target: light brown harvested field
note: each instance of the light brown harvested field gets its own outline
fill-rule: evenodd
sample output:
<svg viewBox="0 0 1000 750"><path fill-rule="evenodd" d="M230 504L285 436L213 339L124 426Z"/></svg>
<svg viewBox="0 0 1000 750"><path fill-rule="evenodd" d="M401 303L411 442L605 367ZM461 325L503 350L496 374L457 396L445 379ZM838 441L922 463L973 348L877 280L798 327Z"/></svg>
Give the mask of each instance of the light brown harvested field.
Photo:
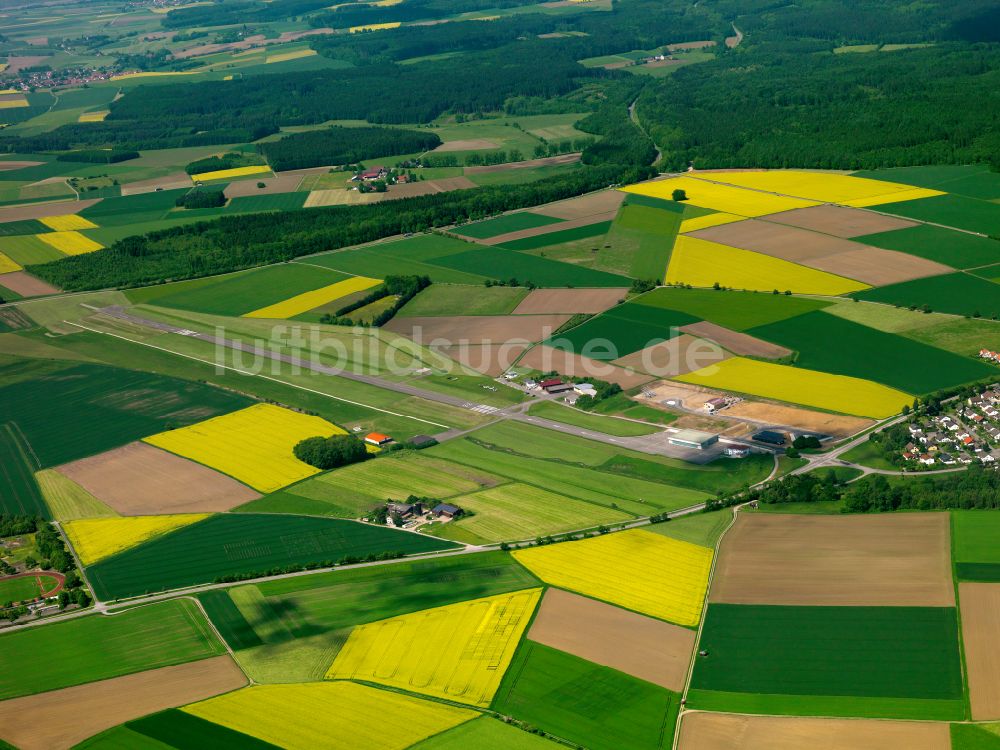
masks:
<svg viewBox="0 0 1000 750"><path fill-rule="evenodd" d="M917 722L862 719L830 719L766 716L751 716L691 712L683 714L678 747L683 750L951 750L949 725L944 722Z"/></svg>
<svg viewBox="0 0 1000 750"><path fill-rule="evenodd" d="M0 223L78 213L88 207L98 203L100 199L88 199L79 201L71 200L57 201L0 208Z"/></svg>
<svg viewBox="0 0 1000 750"><path fill-rule="evenodd" d="M574 163L580 160L581 153L577 152L548 157L493 165L471 166L464 169L465 175L476 174L493 173L518 169L565 165Z"/></svg>
<svg viewBox="0 0 1000 750"><path fill-rule="evenodd" d="M526 238L546 235L565 230L614 220L617 214L617 210L568 220L558 223L507 233L484 239L478 239L475 241L488 245L496 245Z"/></svg>
<svg viewBox="0 0 1000 750"><path fill-rule="evenodd" d="M826 606L955 606L950 559L950 520L947 513L917 513L859 516L820 516L769 514L741 514L723 542L710 597L710 601L739 604Z"/></svg>
<svg viewBox="0 0 1000 750"><path fill-rule="evenodd" d="M971 712L973 720L989 720L1000 719L1000 583L959 583L959 592L963 638L967 665Z"/></svg>
<svg viewBox="0 0 1000 750"><path fill-rule="evenodd" d="M843 238L849 238L916 226L914 222L861 209L826 204L772 214L765 217L765 221L802 228Z"/></svg>
<svg viewBox="0 0 1000 750"><path fill-rule="evenodd" d="M615 364L660 378L677 377L730 358L731 354L712 343L687 334L683 334L613 361Z"/></svg>
<svg viewBox="0 0 1000 750"><path fill-rule="evenodd" d="M56 470L76 482L122 515L145 515L206 512L222 512L260 497L258 493L233 479L206 467L141 442L135 442L113 450L63 465Z"/></svg>
<svg viewBox="0 0 1000 750"><path fill-rule="evenodd" d="M546 593L528 635L531 640L564 651L595 663L610 667L674 691L682 691L696 636L694 631L638 614L595 600L557 589L549 589Z"/></svg>
<svg viewBox="0 0 1000 750"><path fill-rule="evenodd" d="M679 329L693 335L713 341L737 355L747 355L770 359L778 359L791 355L792 351L786 348L757 338L750 335L732 330L706 321L683 326Z"/></svg>
<svg viewBox="0 0 1000 750"><path fill-rule="evenodd" d="M510 369L528 346L526 343L509 343L497 345L480 345L444 347L435 349L446 356L479 373L493 377L497 377Z"/></svg>
<svg viewBox="0 0 1000 750"><path fill-rule="evenodd" d="M59 293L59 289L23 271L11 272L13 273L0 274L0 285L24 297L31 297Z"/></svg>
<svg viewBox="0 0 1000 750"><path fill-rule="evenodd" d="M570 220L598 214L602 214L618 210L624 200L626 193L616 190L606 190L565 200L531 209L531 212L543 215Z"/></svg>
<svg viewBox="0 0 1000 750"><path fill-rule="evenodd" d="M122 185L121 192L123 196L149 193L154 192L158 189L167 190L192 186L191 177L186 173L181 171L154 178L132 182Z"/></svg>
<svg viewBox="0 0 1000 750"><path fill-rule="evenodd" d="M508 342L536 342L548 337L571 317L568 313L530 316L470 316L394 318L383 328L418 341L426 346L437 340L441 341L438 347L457 345L463 343L477 343L500 344Z"/></svg>
<svg viewBox="0 0 1000 750"><path fill-rule="evenodd" d="M62 750L73 746L89 737L113 726L148 714L202 700L243 687L249 682L230 656L220 656L191 663L163 668L0 702L0 737L23 750Z"/></svg>
<svg viewBox="0 0 1000 750"><path fill-rule="evenodd" d="M229 184L224 191L226 198L231 199L237 197L287 193L296 191L301 183L304 176L296 174L282 174L274 177L258 179L258 180L251 179L235 181ZM258 183L264 184L263 188L258 187Z"/></svg>
<svg viewBox="0 0 1000 750"><path fill-rule="evenodd" d="M17 73L24 68L36 66L49 60L48 56L9 56L7 59L7 67L4 72L6 76L11 76Z"/></svg>
<svg viewBox="0 0 1000 750"><path fill-rule="evenodd" d="M835 438L847 437L866 429L874 424L872 420L856 417L819 412L802 408L770 403L744 400L724 410L719 414L748 419L767 425L779 425L797 429L801 431L829 435Z"/></svg>
<svg viewBox="0 0 1000 750"><path fill-rule="evenodd" d="M0 171L8 171L39 165L43 162L33 161L14 161L0 160Z"/></svg>
<svg viewBox="0 0 1000 750"><path fill-rule="evenodd" d="M488 149L495 149L500 145L493 141L486 139L468 139L466 140L457 140L444 143L433 150L434 153Z"/></svg>
<svg viewBox="0 0 1000 750"><path fill-rule="evenodd" d="M625 391L651 381L652 377L643 373L629 372L623 368L551 347L541 345L533 348L520 360L519 365L544 372L555 371L566 377L576 377L595 378L620 385Z"/></svg>
<svg viewBox="0 0 1000 750"><path fill-rule="evenodd" d="M794 227L752 219L732 224L722 225L692 232L691 236L765 254L877 286L951 272L950 267L932 261L895 251L879 249L845 239Z"/></svg>
<svg viewBox="0 0 1000 750"><path fill-rule="evenodd" d="M516 315L554 313L587 313L596 314L604 311L615 305L627 295L628 288L603 288L599 289L537 289L530 292L511 313Z"/></svg>
<svg viewBox="0 0 1000 750"><path fill-rule="evenodd" d="M326 189L322 190L314 190L310 192L303 207L321 207L339 205L346 205L365 204L377 202L383 194L371 193L365 194L355 191L341 189Z"/></svg>
<svg viewBox="0 0 1000 750"><path fill-rule="evenodd" d="M392 200L452 191L462 189L469 189L479 187L465 176L444 178L391 186L387 193L375 194L382 196L381 200Z"/></svg>

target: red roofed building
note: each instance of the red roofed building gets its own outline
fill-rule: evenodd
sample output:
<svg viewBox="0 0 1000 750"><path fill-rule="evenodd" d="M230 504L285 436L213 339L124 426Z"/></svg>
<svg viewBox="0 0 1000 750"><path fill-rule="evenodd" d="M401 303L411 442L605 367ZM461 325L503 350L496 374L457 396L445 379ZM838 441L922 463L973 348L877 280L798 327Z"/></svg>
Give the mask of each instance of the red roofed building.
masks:
<svg viewBox="0 0 1000 750"><path fill-rule="evenodd" d="M393 441L391 437L380 433L373 432L366 435L365 440L366 443L377 446L381 446Z"/></svg>

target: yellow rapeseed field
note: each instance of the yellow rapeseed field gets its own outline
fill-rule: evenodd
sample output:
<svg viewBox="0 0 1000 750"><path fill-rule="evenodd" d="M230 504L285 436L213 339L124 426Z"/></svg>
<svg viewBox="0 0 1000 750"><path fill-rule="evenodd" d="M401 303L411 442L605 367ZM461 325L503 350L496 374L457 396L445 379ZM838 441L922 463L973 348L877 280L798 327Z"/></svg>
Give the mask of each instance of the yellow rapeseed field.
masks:
<svg viewBox="0 0 1000 750"><path fill-rule="evenodd" d="M222 170L218 170L197 174L191 176L192 181L198 182L222 180L251 175L267 173L271 172L270 166L265 165L256 165Z"/></svg>
<svg viewBox="0 0 1000 750"><path fill-rule="evenodd" d="M428 737L439 733L479 716L478 712L423 700L348 682L256 685L184 707L184 712L291 750L359 750L402 750Z"/></svg>
<svg viewBox="0 0 1000 750"><path fill-rule="evenodd" d="M875 206L890 203L901 202L921 199L944 194L942 192L926 188L909 188L904 190L845 201L844 205L860 208Z"/></svg>
<svg viewBox="0 0 1000 750"><path fill-rule="evenodd" d="M698 624L707 587L713 552L708 548L636 529L577 541L517 550L513 553L518 561L547 583L648 615L687 626Z"/></svg>
<svg viewBox="0 0 1000 750"><path fill-rule="evenodd" d="M295 458L293 448L300 441L308 437L346 434L343 430L321 418L307 415L269 404L258 404L242 410L210 419L190 426L157 434L143 440L148 443L220 471L264 493L271 492L318 473L317 469Z"/></svg>
<svg viewBox="0 0 1000 750"><path fill-rule="evenodd" d="M732 391L858 416L880 419L899 413L904 406L913 403L913 395L868 380L736 357L676 378L680 381L716 389Z"/></svg>
<svg viewBox="0 0 1000 750"><path fill-rule="evenodd" d="M791 170L761 171L713 173L705 177L722 183L828 203L837 203L853 205L852 201L863 201L876 197L885 197L894 193L911 191L913 186L886 181L851 176L844 174ZM925 191L929 194L938 195L939 191ZM881 202L888 202L893 199L889 198Z"/></svg>
<svg viewBox="0 0 1000 750"><path fill-rule="evenodd" d="M354 629L327 674L327 679L353 679L373 682L480 707L488 707L500 683L540 597L541 589L530 589L430 609L359 626Z"/></svg>
<svg viewBox="0 0 1000 750"><path fill-rule="evenodd" d="M684 220L680 223L679 233L686 233L743 220L745 217L727 213L720 212L706 215Z"/></svg>
<svg viewBox="0 0 1000 750"><path fill-rule="evenodd" d="M99 228L97 225L84 218L74 214L64 215L39 218L39 221L54 231L67 231Z"/></svg>
<svg viewBox="0 0 1000 750"><path fill-rule="evenodd" d="M381 280L361 276L357 276L322 288L304 293L275 304L247 313L242 317L257 318L288 319L360 291L364 291L380 284Z"/></svg>
<svg viewBox="0 0 1000 750"><path fill-rule="evenodd" d="M349 32L354 33L399 28L402 22L387 22L385 23L379 23L362 25L350 27Z"/></svg>
<svg viewBox="0 0 1000 750"><path fill-rule="evenodd" d="M53 232L34 235L39 239L67 255L81 255L103 249L103 245L75 231L57 231Z"/></svg>
<svg viewBox="0 0 1000 750"><path fill-rule="evenodd" d="M271 64L313 56L318 53L312 49L301 49L299 50L270 55L266 57L265 64Z"/></svg>
<svg viewBox="0 0 1000 750"><path fill-rule="evenodd" d="M746 217L755 217L788 210L816 205L816 202L802 199L780 196L758 191L745 189L698 178L685 176L663 180L635 184L622 189L628 192L645 195L670 201L674 189L681 189L686 192L688 204Z"/></svg>
<svg viewBox="0 0 1000 750"><path fill-rule="evenodd" d="M772 292L775 288L782 292L789 290L795 293L834 296L869 288L866 284L770 256L680 234L676 240L667 271L667 283L683 283L698 287L712 287L716 282L725 287Z"/></svg>
<svg viewBox="0 0 1000 750"><path fill-rule="evenodd" d="M91 565L103 559L140 544L152 538L191 524L206 518L212 514L175 514L171 515L96 518L67 521L63 527L74 549L84 565Z"/></svg>
<svg viewBox="0 0 1000 750"><path fill-rule="evenodd" d="M397 5L402 3L404 0L377 0L368 4L378 7L388 7Z"/></svg>
<svg viewBox="0 0 1000 750"><path fill-rule="evenodd" d="M104 121L110 112L107 110L100 110L102 111L87 112L81 113L78 119L78 123L97 122Z"/></svg>
<svg viewBox="0 0 1000 750"><path fill-rule="evenodd" d="M0 100L0 109L5 109L20 108L29 106L28 101L23 97L10 99Z"/></svg>
<svg viewBox="0 0 1000 750"><path fill-rule="evenodd" d="M22 267L5 254L0 251L0 274L14 272L22 270Z"/></svg>

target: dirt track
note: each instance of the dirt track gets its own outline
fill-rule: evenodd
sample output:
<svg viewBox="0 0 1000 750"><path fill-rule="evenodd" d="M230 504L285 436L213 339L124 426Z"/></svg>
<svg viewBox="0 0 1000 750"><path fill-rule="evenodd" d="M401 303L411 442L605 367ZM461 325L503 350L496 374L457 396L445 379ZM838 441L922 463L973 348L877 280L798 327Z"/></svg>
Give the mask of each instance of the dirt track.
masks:
<svg viewBox="0 0 1000 750"><path fill-rule="evenodd" d="M580 160L581 153L569 153L555 156L501 164L465 167L465 174L477 174L492 173L520 169L562 165L574 163Z"/></svg>
<svg viewBox="0 0 1000 750"><path fill-rule="evenodd" d="M187 664L162 668L97 682L0 702L0 737L23 750L62 750L73 746L85 739L113 726L154 712L208 698L247 685L247 678L229 656L220 656Z"/></svg>
<svg viewBox="0 0 1000 750"><path fill-rule="evenodd" d="M694 631L561 590L550 588L546 593L528 635L530 639L676 691L682 690L695 642Z"/></svg>
<svg viewBox="0 0 1000 750"><path fill-rule="evenodd" d="M959 583L959 596L961 607L963 640L965 649L972 719L977 720L991 720L1000 719L1000 583Z"/></svg>
<svg viewBox="0 0 1000 750"><path fill-rule="evenodd" d="M955 606L950 557L950 529L948 513L912 513L891 515L821 516L741 513L722 545L710 596L713 603L819 606Z"/></svg>
<svg viewBox="0 0 1000 750"><path fill-rule="evenodd" d="M916 722L846 719L824 719L784 717L745 716L694 712L683 715L678 746L681 750L951 750L949 724L942 722Z"/></svg>

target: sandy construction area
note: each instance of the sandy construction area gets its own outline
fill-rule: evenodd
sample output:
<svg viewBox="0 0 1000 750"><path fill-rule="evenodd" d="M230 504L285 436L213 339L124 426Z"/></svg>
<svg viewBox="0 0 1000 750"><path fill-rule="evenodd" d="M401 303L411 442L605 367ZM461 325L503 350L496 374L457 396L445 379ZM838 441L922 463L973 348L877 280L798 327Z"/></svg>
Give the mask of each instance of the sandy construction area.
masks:
<svg viewBox="0 0 1000 750"><path fill-rule="evenodd" d="M524 343L509 343L498 345L483 345L457 346L437 348L435 350L471 369L482 374L492 377L497 377L510 369L525 350L528 345Z"/></svg>
<svg viewBox="0 0 1000 750"><path fill-rule="evenodd" d="M677 377L730 358L732 355L712 343L687 334L682 334L667 341L656 344L613 361L615 364L660 378L668 378Z"/></svg>
<svg viewBox="0 0 1000 750"><path fill-rule="evenodd" d="M517 305L512 315L559 313L587 313L596 314L604 311L615 305L627 295L628 288L597 288L593 289L534 289Z"/></svg>
<svg viewBox="0 0 1000 750"><path fill-rule="evenodd" d="M424 345L430 345L436 340L441 341L434 346L442 347L468 343L502 344L508 342L520 342L533 343L548 337L571 317L568 313L525 316L470 316L393 318L384 328L412 339Z"/></svg>
<svg viewBox="0 0 1000 750"><path fill-rule="evenodd" d="M24 297L31 297L59 293L59 289L23 271L11 272L13 273L0 274L0 285Z"/></svg>
<svg viewBox="0 0 1000 750"><path fill-rule="evenodd" d="M541 206L531 210L531 212L547 216L569 220L618 210L627 194L613 189L585 195Z"/></svg>
<svg viewBox="0 0 1000 750"><path fill-rule="evenodd" d="M972 720L991 720L1000 719L1000 583L959 583L959 590L963 636L968 676Z"/></svg>
<svg viewBox="0 0 1000 750"><path fill-rule="evenodd" d="M79 213L86 208L98 203L100 199L89 199L85 200L65 200L0 208L0 223Z"/></svg>
<svg viewBox="0 0 1000 750"><path fill-rule="evenodd" d="M746 716L692 712L683 715L678 747L685 750L951 750L949 724L942 722L916 722L861 719L827 719L786 717Z"/></svg>
<svg viewBox="0 0 1000 750"><path fill-rule="evenodd" d="M486 139L469 139L465 140L457 140L444 143L433 150L434 153L489 149L495 149L500 146L496 142Z"/></svg>
<svg viewBox="0 0 1000 750"><path fill-rule="evenodd" d="M950 526L948 513L917 513L859 516L816 516L742 513L724 540L709 600L721 603L820 606L955 606L950 559Z"/></svg>
<svg viewBox="0 0 1000 750"><path fill-rule="evenodd" d="M675 691L682 691L695 640L695 632L669 623L641 615L598 601L557 589L549 589L546 593L528 635L531 640L562 650L598 664L607 666Z"/></svg>
<svg viewBox="0 0 1000 750"><path fill-rule="evenodd" d="M850 436L870 427L875 422L864 418L820 412L807 409L770 403L744 400L724 410L721 414L748 419L767 425L779 425L797 429L802 431L828 435L838 438Z"/></svg>
<svg viewBox="0 0 1000 750"><path fill-rule="evenodd" d="M295 192L303 180L303 175L290 173L256 180L252 179L234 181L227 186L224 192L227 199L239 197ZM263 188L258 187L258 183L264 184Z"/></svg>
<svg viewBox="0 0 1000 750"><path fill-rule="evenodd" d="M517 364L544 372L555 371L566 377L595 378L620 385L623 389L627 390L652 381L652 377L644 373L630 372L621 367L545 346L535 346Z"/></svg>
<svg viewBox="0 0 1000 750"><path fill-rule="evenodd" d="M540 236L571 229L614 220L617 214L617 210L596 214L575 219L571 219L558 223L511 232L484 239L478 239L475 241L488 245L496 245L526 238Z"/></svg>
<svg viewBox="0 0 1000 750"><path fill-rule="evenodd" d="M703 409L705 402L724 395L725 393L698 386L670 381L661 381L647 387L643 390L651 396L647 400L645 396L639 401L643 404L647 401L658 403L665 401L675 401L678 405L690 410L699 410Z"/></svg>
<svg viewBox="0 0 1000 750"><path fill-rule="evenodd" d="M767 215L766 221L797 227L843 238L849 238L912 227L916 223L907 220L888 216L861 209L826 204Z"/></svg>
<svg viewBox="0 0 1000 750"><path fill-rule="evenodd" d="M239 688L247 684L247 679L230 656L220 656L187 664L162 668L97 682L0 702L0 737L23 750L62 750L73 746L85 739L113 726L155 712L201 700Z"/></svg>
<svg viewBox="0 0 1000 750"><path fill-rule="evenodd" d="M562 165L574 163L580 160L582 154L578 152L529 160L492 165L472 166L465 168L464 174L477 174L492 173L520 169Z"/></svg>
<svg viewBox="0 0 1000 750"><path fill-rule="evenodd" d="M113 450L63 465L56 470L74 481L122 515L144 515L225 511L261 496L257 492L227 476L201 465L141 442L135 442Z"/></svg>
<svg viewBox="0 0 1000 750"><path fill-rule="evenodd" d="M705 321L680 327L680 330L715 342L735 354L743 356L749 355L769 359L778 359L791 355L792 351L784 347Z"/></svg>
<svg viewBox="0 0 1000 750"><path fill-rule="evenodd" d="M846 239L795 227L758 220L748 220L736 223L707 228L690 233L694 237L757 252L877 286L951 272L951 267L904 253L871 247Z"/></svg>

